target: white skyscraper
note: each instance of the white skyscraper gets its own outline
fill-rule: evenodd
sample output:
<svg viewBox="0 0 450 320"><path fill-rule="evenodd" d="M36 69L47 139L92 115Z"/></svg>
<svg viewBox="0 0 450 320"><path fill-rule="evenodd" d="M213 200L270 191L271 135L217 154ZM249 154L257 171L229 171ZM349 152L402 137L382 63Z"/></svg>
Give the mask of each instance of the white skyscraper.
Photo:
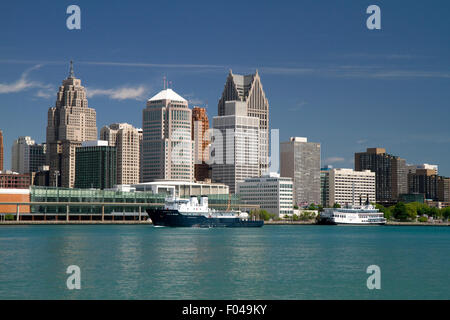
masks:
<svg viewBox="0 0 450 320"><path fill-rule="evenodd" d="M245 102L237 101L226 101L225 106L224 115L213 117L213 140L211 148L214 155L212 155L212 181L223 183L229 186L230 193L235 193L237 190L237 183L242 182L247 178L258 177L260 172L259 161L259 119L256 117L251 117L247 116L247 106Z"/></svg>
<svg viewBox="0 0 450 320"><path fill-rule="evenodd" d="M46 160L45 149L45 145L39 145L33 140L28 136L23 136L15 140L12 147L11 161L12 171L17 172L21 174L33 172L37 172L39 167L44 165Z"/></svg>
<svg viewBox="0 0 450 320"><path fill-rule="evenodd" d="M194 177L194 143L191 137L192 121L192 112L188 106L188 101L183 98L171 89L164 89L147 101L147 107L143 110L142 173L142 182L151 182L159 179L193 181Z"/></svg>
<svg viewBox="0 0 450 320"><path fill-rule="evenodd" d="M117 150L116 154L117 158L116 164L117 166L117 184L136 184L140 182L140 145L141 135L138 129L127 123L117 123L102 127L100 133L100 139L109 142L109 146L115 146Z"/></svg>

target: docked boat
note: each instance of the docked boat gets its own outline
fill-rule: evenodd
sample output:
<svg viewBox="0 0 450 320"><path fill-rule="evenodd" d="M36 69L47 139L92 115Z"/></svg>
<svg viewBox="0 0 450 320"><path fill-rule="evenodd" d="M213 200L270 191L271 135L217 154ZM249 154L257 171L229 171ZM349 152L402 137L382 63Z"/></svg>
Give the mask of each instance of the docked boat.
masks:
<svg viewBox="0 0 450 320"><path fill-rule="evenodd" d="M386 219L384 218L384 214L377 209L372 205L367 200L365 204L361 206L361 200L359 206L352 205L341 208L325 208L323 212L320 215L319 224L346 225L382 225L386 224Z"/></svg>
<svg viewBox="0 0 450 320"><path fill-rule="evenodd" d="M154 226L181 227L199 227L203 228L220 227L261 227L265 224L263 220L251 220L247 212L233 211L221 211L208 208L208 197L202 196L199 203L197 197L193 196L189 199L171 198L167 198L163 209L158 208L146 209Z"/></svg>

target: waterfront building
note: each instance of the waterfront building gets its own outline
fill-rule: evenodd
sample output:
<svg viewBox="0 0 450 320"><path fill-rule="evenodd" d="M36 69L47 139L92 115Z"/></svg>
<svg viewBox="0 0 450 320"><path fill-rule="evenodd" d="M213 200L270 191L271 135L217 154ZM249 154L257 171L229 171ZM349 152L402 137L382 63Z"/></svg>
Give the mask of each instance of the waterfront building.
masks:
<svg viewBox="0 0 450 320"><path fill-rule="evenodd" d="M265 210L282 218L286 215L293 215L293 182L291 178L281 177L276 173L269 173L261 177L247 178L242 182L238 182L238 187L237 192L242 202L243 203L255 205L259 205L261 209Z"/></svg>
<svg viewBox="0 0 450 320"><path fill-rule="evenodd" d="M417 193L424 194L426 200L433 200L438 201L438 186L440 178L436 173L435 169L416 169L415 173L408 174L408 193Z"/></svg>
<svg viewBox="0 0 450 320"><path fill-rule="evenodd" d="M399 199L399 195L408 193L408 183L406 161L400 157L387 154L385 148L367 148L366 152L355 153L355 170L360 171L369 170L376 173L376 201L382 203L390 203L395 202Z"/></svg>
<svg viewBox="0 0 450 320"><path fill-rule="evenodd" d="M194 144L191 137L192 112L188 106L188 101L183 98L171 89L164 89L147 101L147 105L143 112L143 127L142 182L151 182L159 179L193 181L194 179Z"/></svg>
<svg viewBox="0 0 450 320"><path fill-rule="evenodd" d="M211 165L212 169L212 181L227 184L230 189L230 193L235 193L237 190L237 183L243 181L247 178L260 176L259 153L259 118L247 116L247 103L240 101L227 101L225 104L225 114L222 116L217 116L213 118L213 126L214 130L213 137L212 149L214 153L214 159Z"/></svg>
<svg viewBox="0 0 450 320"><path fill-rule="evenodd" d="M229 188L227 185L219 183L193 182L174 180L161 180L150 182L137 184L131 186L134 190L139 191L150 191L155 194L159 194L174 195L177 197L201 196L204 195L208 196L219 195L223 195L228 196L229 192ZM121 188L124 186L117 186Z"/></svg>
<svg viewBox="0 0 450 320"><path fill-rule="evenodd" d="M104 126L100 131L100 139L108 142L109 146L116 147L117 157L116 163L117 167L116 169L117 173L117 184L135 184L140 182L140 148L142 136L138 129L127 123L116 123L108 126Z"/></svg>
<svg viewBox="0 0 450 320"><path fill-rule="evenodd" d="M332 207L336 202L342 206L351 205L359 205L360 203L365 203L368 197L370 202L373 203L376 201L376 177L375 173L369 170L361 171L355 171L352 169L330 169L328 172L328 201L325 206Z"/></svg>
<svg viewBox="0 0 450 320"><path fill-rule="evenodd" d="M329 202L329 171L333 168L330 164L329 166L322 168L321 167L320 176L320 193L321 197L320 204L324 207L328 206Z"/></svg>
<svg viewBox="0 0 450 320"><path fill-rule="evenodd" d="M13 189L22 189L29 188L31 184L32 186L33 177L33 173L21 174L15 172L7 171L1 171L0 174L0 188Z"/></svg>
<svg viewBox="0 0 450 320"><path fill-rule="evenodd" d="M68 78L64 80L58 90L56 102L54 107L49 108L48 114L47 137L47 163L50 167L50 184L67 187L73 187L75 182L75 164L76 148L81 146L82 141L89 141L97 139L96 113L94 109L88 107L88 102L85 89L81 84L81 80L74 76L72 61Z"/></svg>
<svg viewBox="0 0 450 320"><path fill-rule="evenodd" d="M245 103L247 112L246 116L251 117L257 117L259 121L259 176L268 171L269 157L269 104L264 91L258 71L256 70L255 74L245 75L233 74L230 69L223 92L218 104L218 116L224 116L226 113L226 101L240 101Z"/></svg>
<svg viewBox="0 0 450 320"><path fill-rule="evenodd" d="M45 148L45 144L42 145L38 144L28 136L23 136L15 140L12 147L11 160L11 170L20 173L24 173L37 172L39 167L44 166L46 161Z"/></svg>
<svg viewBox="0 0 450 320"><path fill-rule="evenodd" d="M92 188L103 189L112 187L117 183L116 147L112 146L108 146L108 141L97 141L83 142L81 147L76 148L76 171L75 188Z"/></svg>
<svg viewBox="0 0 450 320"><path fill-rule="evenodd" d="M0 172L4 170L4 154L3 137L3 133L1 129L0 132Z"/></svg>
<svg viewBox="0 0 450 320"><path fill-rule="evenodd" d="M292 177L294 185L294 204L301 206L307 205L312 203L319 204L321 199L320 192L320 143L308 142L306 137L291 137L289 141L280 143L280 160L281 164L280 173L282 177Z"/></svg>
<svg viewBox="0 0 450 320"><path fill-rule="evenodd" d="M207 114L205 108L194 107L192 111L192 139L194 142L194 175L195 181L204 181L210 178L209 173L209 165L206 163L209 159L209 147L210 143L209 138L209 122Z"/></svg>
<svg viewBox="0 0 450 320"><path fill-rule="evenodd" d="M438 185L438 200L442 202L449 203L450 203L450 178L448 177L444 177L440 176L439 178Z"/></svg>
<svg viewBox="0 0 450 320"><path fill-rule="evenodd" d="M0 188L0 202L30 202L30 188L22 188L18 189L18 188L9 189L5 188ZM4 219L4 217L1 217L7 214L16 214L17 210L17 206L13 204L13 205L0 204L0 221ZM19 209L21 213L22 212L30 212L30 206L26 205L22 205Z"/></svg>

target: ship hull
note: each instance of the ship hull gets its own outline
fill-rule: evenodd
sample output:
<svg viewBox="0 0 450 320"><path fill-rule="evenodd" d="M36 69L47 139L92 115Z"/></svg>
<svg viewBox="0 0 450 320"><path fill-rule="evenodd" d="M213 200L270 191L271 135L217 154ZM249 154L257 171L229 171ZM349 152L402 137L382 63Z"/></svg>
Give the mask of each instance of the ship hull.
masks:
<svg viewBox="0 0 450 320"><path fill-rule="evenodd" d="M247 227L262 227L264 223L263 221L256 221L242 220L237 218L206 217L202 215L185 215L181 214L176 210L152 209L148 209L147 211L154 226L179 227L187 227L210 228L222 227L226 228Z"/></svg>

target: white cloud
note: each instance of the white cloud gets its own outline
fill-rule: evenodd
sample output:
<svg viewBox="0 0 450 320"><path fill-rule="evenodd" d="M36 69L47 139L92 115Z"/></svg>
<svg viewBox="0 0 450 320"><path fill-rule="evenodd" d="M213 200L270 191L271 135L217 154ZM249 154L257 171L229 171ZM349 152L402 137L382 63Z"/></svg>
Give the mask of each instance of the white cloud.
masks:
<svg viewBox="0 0 450 320"><path fill-rule="evenodd" d="M18 80L12 83L7 84L3 83L0 83L0 94L15 93L32 88L46 88L49 86L43 84L39 82L29 80L28 77L29 73L34 70L38 69L42 66L40 65L36 65L24 71L21 76Z"/></svg>
<svg viewBox="0 0 450 320"><path fill-rule="evenodd" d="M123 87L112 89L96 89L86 88L87 93L87 97L90 98L96 96L106 96L111 99L118 100L134 99L135 100L145 100L148 91L147 87L142 85L138 87Z"/></svg>

